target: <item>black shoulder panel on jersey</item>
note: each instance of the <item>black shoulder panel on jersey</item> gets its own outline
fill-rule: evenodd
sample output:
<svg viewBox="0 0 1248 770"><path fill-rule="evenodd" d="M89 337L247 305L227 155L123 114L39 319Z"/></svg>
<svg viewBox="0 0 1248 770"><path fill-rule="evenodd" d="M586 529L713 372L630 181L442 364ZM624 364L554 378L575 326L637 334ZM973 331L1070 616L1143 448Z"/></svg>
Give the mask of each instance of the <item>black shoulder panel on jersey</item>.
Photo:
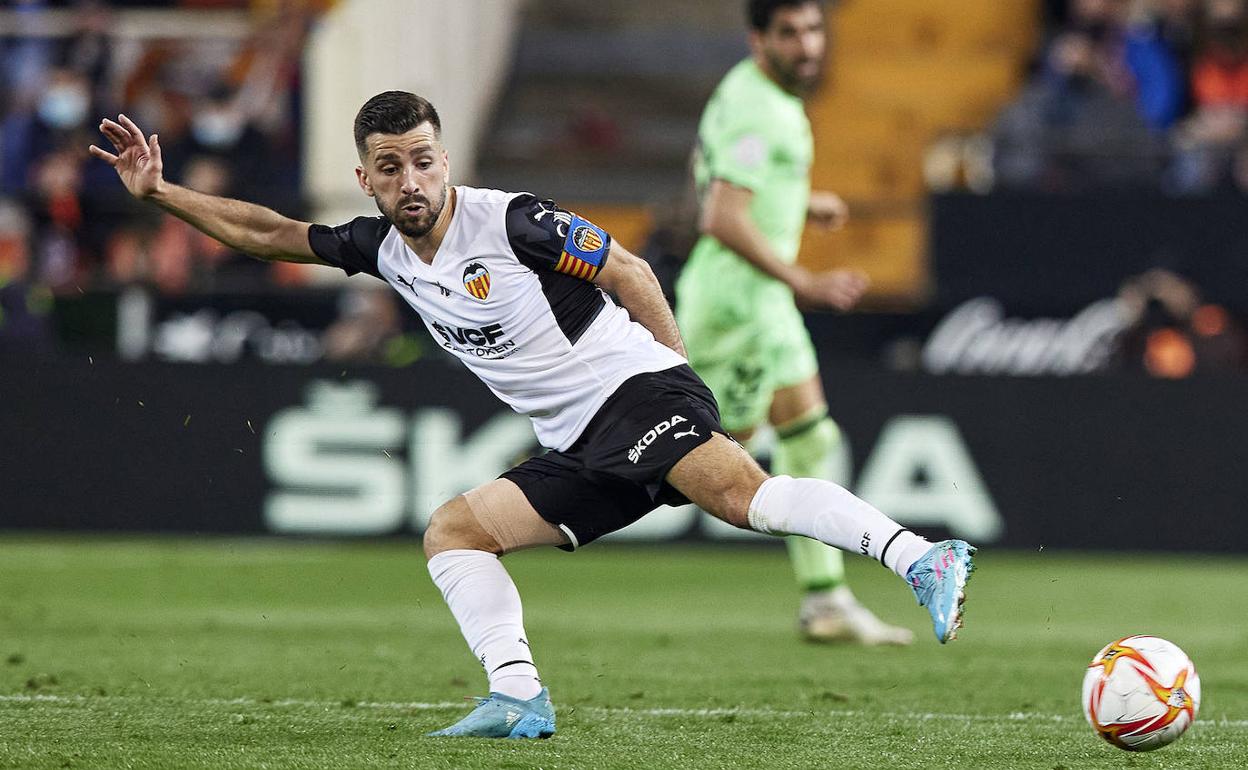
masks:
<svg viewBox="0 0 1248 770"><path fill-rule="evenodd" d="M542 201L530 194L521 194L509 203L506 218L506 226L509 243L520 262L537 274L544 294L560 328L571 343L575 343L605 306L605 296L585 277L597 274L597 269L583 269L578 276L568 268L565 250L572 224L578 217L556 206L553 201ZM601 263L605 265L605 252L609 245L609 238L603 238L603 255Z"/></svg>
<svg viewBox="0 0 1248 770"><path fill-rule="evenodd" d="M319 258L351 275L361 272L381 278L378 266L378 254L380 246L392 225L383 217L358 217L349 222L335 227L313 224L309 230L309 242L313 251Z"/></svg>
<svg viewBox="0 0 1248 770"><path fill-rule="evenodd" d="M540 272L553 269L560 257L571 219L570 214L557 208L552 201L541 201L534 195L525 193L517 196L509 203L506 216L506 231L511 248L522 263L531 269Z"/></svg>

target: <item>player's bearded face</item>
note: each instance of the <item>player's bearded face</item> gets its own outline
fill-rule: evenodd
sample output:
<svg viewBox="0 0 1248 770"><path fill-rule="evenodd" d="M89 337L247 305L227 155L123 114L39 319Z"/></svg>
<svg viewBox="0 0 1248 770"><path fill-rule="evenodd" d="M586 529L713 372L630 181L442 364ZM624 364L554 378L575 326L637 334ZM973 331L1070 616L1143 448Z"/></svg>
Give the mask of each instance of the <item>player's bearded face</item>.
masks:
<svg viewBox="0 0 1248 770"><path fill-rule="evenodd" d="M436 190L432 196L426 196L421 190L408 195L402 193L392 206L387 206L379 195L376 199L377 205L382 214L402 233L410 237L422 237L430 231L441 214L447 198L448 186L444 181L440 188Z"/></svg>
<svg viewBox="0 0 1248 770"><path fill-rule="evenodd" d="M759 34L758 42L770 73L786 91L800 94L808 92L816 86L821 75L826 48L826 35L822 10L817 4L809 3L805 5L776 10L770 28Z"/></svg>
<svg viewBox="0 0 1248 770"><path fill-rule="evenodd" d="M374 133L367 138L367 151L357 174L362 189L374 199L379 211L405 236L419 238L427 235L438 221L448 198L448 182L449 166L446 154L432 125L426 122L402 134Z"/></svg>

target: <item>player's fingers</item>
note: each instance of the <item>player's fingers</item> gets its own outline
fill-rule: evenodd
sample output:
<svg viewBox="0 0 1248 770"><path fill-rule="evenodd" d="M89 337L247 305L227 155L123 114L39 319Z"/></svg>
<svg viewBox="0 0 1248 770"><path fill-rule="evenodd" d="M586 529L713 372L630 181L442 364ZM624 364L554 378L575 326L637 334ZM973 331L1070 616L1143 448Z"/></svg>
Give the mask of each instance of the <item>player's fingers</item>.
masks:
<svg viewBox="0 0 1248 770"><path fill-rule="evenodd" d="M100 130L109 140L119 152L125 150L131 143L128 135L121 126L112 121L105 119L100 126Z"/></svg>
<svg viewBox="0 0 1248 770"><path fill-rule="evenodd" d="M124 114L119 114L119 120L121 124L126 131L144 151L148 150L147 142L142 132L134 122Z"/></svg>
<svg viewBox="0 0 1248 770"><path fill-rule="evenodd" d="M107 126L102 126L101 130L115 148L118 154L124 153L127 150L135 145L133 138L119 125L114 123Z"/></svg>
<svg viewBox="0 0 1248 770"><path fill-rule="evenodd" d="M112 119L104 118L101 122L100 127L102 131L121 137L129 138L129 134L124 127Z"/></svg>
<svg viewBox="0 0 1248 770"><path fill-rule="evenodd" d="M161 164L161 150L158 141L158 134L153 133L150 138L149 142L150 154L153 161L157 164Z"/></svg>
<svg viewBox="0 0 1248 770"><path fill-rule="evenodd" d="M90 154L106 162L111 166L115 166L119 160L117 156L102 149L95 145L90 145L88 149Z"/></svg>

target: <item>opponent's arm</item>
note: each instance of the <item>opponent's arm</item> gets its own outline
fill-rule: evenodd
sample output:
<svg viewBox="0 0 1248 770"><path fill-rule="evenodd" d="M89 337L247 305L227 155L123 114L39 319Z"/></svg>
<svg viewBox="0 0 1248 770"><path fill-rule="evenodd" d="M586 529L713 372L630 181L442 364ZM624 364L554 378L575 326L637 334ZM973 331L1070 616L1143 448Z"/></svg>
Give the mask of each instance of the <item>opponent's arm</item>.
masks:
<svg viewBox="0 0 1248 770"><path fill-rule="evenodd" d="M846 202L837 194L829 191L814 190L810 194L807 207L807 221L823 228L834 231L842 229L849 221L849 208Z"/></svg>
<svg viewBox="0 0 1248 770"><path fill-rule="evenodd" d="M285 217L265 207L237 200L203 194L164 180L161 150L157 135L146 138L136 124L124 115L118 115L118 123L108 119L102 121L100 129L113 145L117 153L110 153L94 145L89 148L91 154L105 161L114 168L128 191L138 199L151 202L232 248L262 259L328 265L312 251L308 236L310 224Z"/></svg>
<svg viewBox="0 0 1248 770"><path fill-rule="evenodd" d="M786 284L800 303L846 310L853 306L865 290L867 283L866 277L855 271L836 270L815 274L798 265L786 263L777 256L766 237L755 224L750 214L750 207L754 193L749 189L718 179L713 179L706 194L699 224L701 232L711 236L764 273Z"/></svg>
<svg viewBox="0 0 1248 770"><path fill-rule="evenodd" d="M630 252L613 240L610 246L609 257L601 271L593 278L594 282L617 297L620 303L629 313L633 320L639 323L651 332L657 340L683 356L688 357L675 320L663 294L659 283L648 263Z"/></svg>

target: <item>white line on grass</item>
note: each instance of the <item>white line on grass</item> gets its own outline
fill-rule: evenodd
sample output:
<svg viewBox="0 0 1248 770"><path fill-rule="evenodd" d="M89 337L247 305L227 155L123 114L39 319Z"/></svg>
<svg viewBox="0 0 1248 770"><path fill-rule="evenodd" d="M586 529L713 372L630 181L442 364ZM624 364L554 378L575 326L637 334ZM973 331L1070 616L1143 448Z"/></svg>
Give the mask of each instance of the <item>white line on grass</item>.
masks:
<svg viewBox="0 0 1248 770"><path fill-rule="evenodd" d="M1064 723L1074 722L1082 723L1082 718L1068 715L1014 712L1005 715L920 712L882 712L846 709L826 710L785 710L766 708L649 708L582 706L569 706L566 710L613 715L629 714L652 717L716 718L730 716L771 718L801 718L813 716L848 718L880 718L913 721L935 721L982 722L1017 721ZM421 702L325 701L294 699L263 700L245 697L226 699L213 698L201 699L151 698L140 696L67 696L48 694L0 695L0 702L25 703L82 704L97 702L164 700L207 706L297 707L327 710L358 708L385 711L438 711L464 709L469 701ZM1238 729L1248 728L1248 720L1220 718L1199 720L1202 724Z"/></svg>

